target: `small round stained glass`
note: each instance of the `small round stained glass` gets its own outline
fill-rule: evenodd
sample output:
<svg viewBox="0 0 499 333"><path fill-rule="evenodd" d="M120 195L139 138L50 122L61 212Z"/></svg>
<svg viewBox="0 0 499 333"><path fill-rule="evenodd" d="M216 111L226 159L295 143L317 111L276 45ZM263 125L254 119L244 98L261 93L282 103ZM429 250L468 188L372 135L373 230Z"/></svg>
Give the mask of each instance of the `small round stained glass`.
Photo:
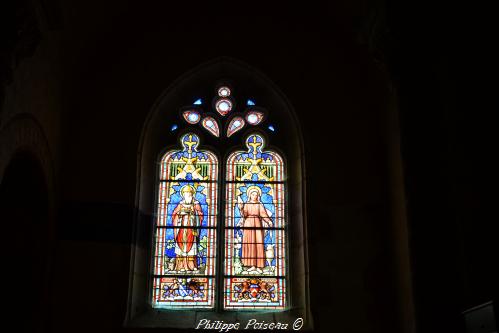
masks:
<svg viewBox="0 0 499 333"><path fill-rule="evenodd" d="M194 110L183 111L183 116L186 121L191 124L195 124L199 122L201 118L201 116L199 112Z"/></svg>
<svg viewBox="0 0 499 333"><path fill-rule="evenodd" d="M260 123L263 119L264 115L263 112L255 111L251 111L246 114L246 121L251 125L256 125Z"/></svg>
<svg viewBox="0 0 499 333"><path fill-rule="evenodd" d="M218 88L218 95L221 97L226 97L230 96L231 92L229 88L225 86Z"/></svg>
<svg viewBox="0 0 499 333"><path fill-rule="evenodd" d="M224 116L230 112L232 108L232 103L229 99L225 98L220 98L216 103L216 108L217 112L223 116Z"/></svg>

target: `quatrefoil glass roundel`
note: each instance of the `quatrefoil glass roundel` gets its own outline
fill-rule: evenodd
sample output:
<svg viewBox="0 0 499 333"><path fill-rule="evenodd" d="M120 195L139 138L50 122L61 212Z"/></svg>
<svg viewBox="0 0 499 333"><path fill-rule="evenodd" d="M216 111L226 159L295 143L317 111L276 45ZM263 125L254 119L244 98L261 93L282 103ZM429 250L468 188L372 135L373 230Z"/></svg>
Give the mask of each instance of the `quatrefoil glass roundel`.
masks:
<svg viewBox="0 0 499 333"><path fill-rule="evenodd" d="M231 111L232 107L232 103L229 99L223 98L221 99L219 99L216 103L216 110L223 116L224 116Z"/></svg>

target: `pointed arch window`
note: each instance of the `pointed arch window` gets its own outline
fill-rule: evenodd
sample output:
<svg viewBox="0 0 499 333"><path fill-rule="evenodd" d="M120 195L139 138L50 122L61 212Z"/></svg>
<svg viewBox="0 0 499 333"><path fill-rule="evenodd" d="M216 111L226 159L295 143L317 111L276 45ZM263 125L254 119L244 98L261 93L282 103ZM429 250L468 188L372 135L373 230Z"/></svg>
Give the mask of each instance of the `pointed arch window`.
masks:
<svg viewBox="0 0 499 333"><path fill-rule="evenodd" d="M144 126L138 155L137 212L132 244L129 297L126 326L192 328L198 326L201 319L216 321L222 317L229 322L256 319L277 321L291 325L297 318L303 318L306 327L310 325L304 196L303 148L298 124L288 103L281 93L253 70L230 62L210 65L178 82L159 99ZM231 76L230 80L214 81L213 74L226 72Z"/></svg>
<svg viewBox="0 0 499 333"><path fill-rule="evenodd" d="M246 125L244 118L248 119L248 126L259 124L264 117L264 112L252 107L241 113L230 114L235 103L228 86L220 86L215 88L218 94L212 105L218 113L204 113L201 107L190 106L182 108L182 118L186 124L185 133L179 135L181 148L168 150L161 159L159 169L157 203L156 207L153 255L151 304L155 308L175 309L216 308L217 300L222 309L284 309L286 305L286 275L285 184L284 161L278 153L264 150L266 143L263 133L250 128L245 140L246 150L234 150L225 160L225 176L220 175L219 161L214 153L206 149L200 149L201 141L192 125L199 123L206 132L216 138L220 138L219 123L226 123L226 133L220 140L236 135ZM226 204L219 206L218 193L224 193ZM225 157L228 151L217 151Z"/></svg>

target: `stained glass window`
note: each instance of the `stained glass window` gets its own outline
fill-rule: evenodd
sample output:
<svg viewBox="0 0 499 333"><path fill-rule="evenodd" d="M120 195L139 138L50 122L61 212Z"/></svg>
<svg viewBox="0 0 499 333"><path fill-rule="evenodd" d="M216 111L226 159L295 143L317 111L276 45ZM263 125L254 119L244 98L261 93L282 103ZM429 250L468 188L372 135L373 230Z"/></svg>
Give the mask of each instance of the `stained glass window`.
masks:
<svg viewBox="0 0 499 333"><path fill-rule="evenodd" d="M155 223L155 240L153 270L153 291L152 302L154 308L183 308L187 307L210 308L214 306L215 263L217 208L217 194L218 162L216 156L208 151L198 150L200 142L198 135L188 133L181 137L182 149L169 151L161 158L159 173L160 173Z"/></svg>
<svg viewBox="0 0 499 333"><path fill-rule="evenodd" d="M183 112L183 116L185 120L186 121L191 124L194 124L198 123L201 118L201 116L199 112L195 110L188 110Z"/></svg>
<svg viewBox="0 0 499 333"><path fill-rule="evenodd" d="M264 150L265 140L260 134L251 134L246 140L247 150L233 153L227 158L226 189L225 253L224 302L224 309L280 309L286 307L285 296L286 284L285 251L286 247L285 228L285 177L283 160L277 153Z"/></svg>
<svg viewBox="0 0 499 333"><path fill-rule="evenodd" d="M244 119L241 117L237 116L233 118L229 123L227 131L227 137L229 137L244 127L245 123Z"/></svg>
<svg viewBox="0 0 499 333"><path fill-rule="evenodd" d="M180 147L164 153L160 161L154 232L154 251L152 274L152 304L154 308L177 309L214 308L217 303L227 310L265 310L286 308L286 226L285 219L286 199L285 166L282 157L276 152L265 149L266 141L261 132L255 132L244 138L246 148L232 153L221 163L225 163L225 176L219 175L220 169L215 153L204 149L200 138L192 128L200 126L214 136L220 144L219 156L227 156L225 139L234 138L247 124L257 127L267 119L267 110L255 106L253 100L247 100L247 109L226 117L236 106L232 90L225 86L218 86L211 110L204 110L201 97L192 105L184 106L180 110L183 125L174 124L170 130L180 132ZM217 195L224 192L225 204L219 208ZM223 220L218 217L218 209L224 209ZM225 136L220 136L220 128L225 129ZM187 133L183 130L178 126L187 126ZM216 256L217 247L223 256ZM274 131L271 124L267 129Z"/></svg>
<svg viewBox="0 0 499 333"><path fill-rule="evenodd" d="M202 120L202 124L205 129L207 130L213 135L217 137L219 137L220 133L219 127L217 122L213 117L207 116Z"/></svg>
<svg viewBox="0 0 499 333"><path fill-rule="evenodd" d="M223 86L218 89L218 95L221 97L226 97L230 96L231 92L229 88L225 86Z"/></svg>
<svg viewBox="0 0 499 333"><path fill-rule="evenodd" d="M232 102L227 98L220 98L216 103L215 107L217 111L220 115L224 116L232 110Z"/></svg>
<svg viewBox="0 0 499 333"><path fill-rule="evenodd" d="M256 125L260 123L263 120L264 116L263 112L255 111L251 111L246 114L246 119L248 123L252 125Z"/></svg>

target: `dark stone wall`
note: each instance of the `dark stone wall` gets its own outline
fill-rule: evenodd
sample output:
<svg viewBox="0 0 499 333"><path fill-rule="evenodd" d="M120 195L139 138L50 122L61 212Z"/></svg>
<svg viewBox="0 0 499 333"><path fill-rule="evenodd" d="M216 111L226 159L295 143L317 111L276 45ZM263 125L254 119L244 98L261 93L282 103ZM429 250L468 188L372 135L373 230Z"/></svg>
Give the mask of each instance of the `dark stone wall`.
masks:
<svg viewBox="0 0 499 333"><path fill-rule="evenodd" d="M494 158L491 152L496 150L497 134L491 112L498 104L494 90L498 87L493 78L498 74L497 55L487 41L498 22L489 20L486 7L466 6L446 1L416 6L390 1L387 7L387 25L391 32L391 46L387 62L397 90L401 131L401 152L404 165L416 314L418 332L465 332L462 311L491 300L497 303L499 274L497 263L499 251L493 199Z"/></svg>

